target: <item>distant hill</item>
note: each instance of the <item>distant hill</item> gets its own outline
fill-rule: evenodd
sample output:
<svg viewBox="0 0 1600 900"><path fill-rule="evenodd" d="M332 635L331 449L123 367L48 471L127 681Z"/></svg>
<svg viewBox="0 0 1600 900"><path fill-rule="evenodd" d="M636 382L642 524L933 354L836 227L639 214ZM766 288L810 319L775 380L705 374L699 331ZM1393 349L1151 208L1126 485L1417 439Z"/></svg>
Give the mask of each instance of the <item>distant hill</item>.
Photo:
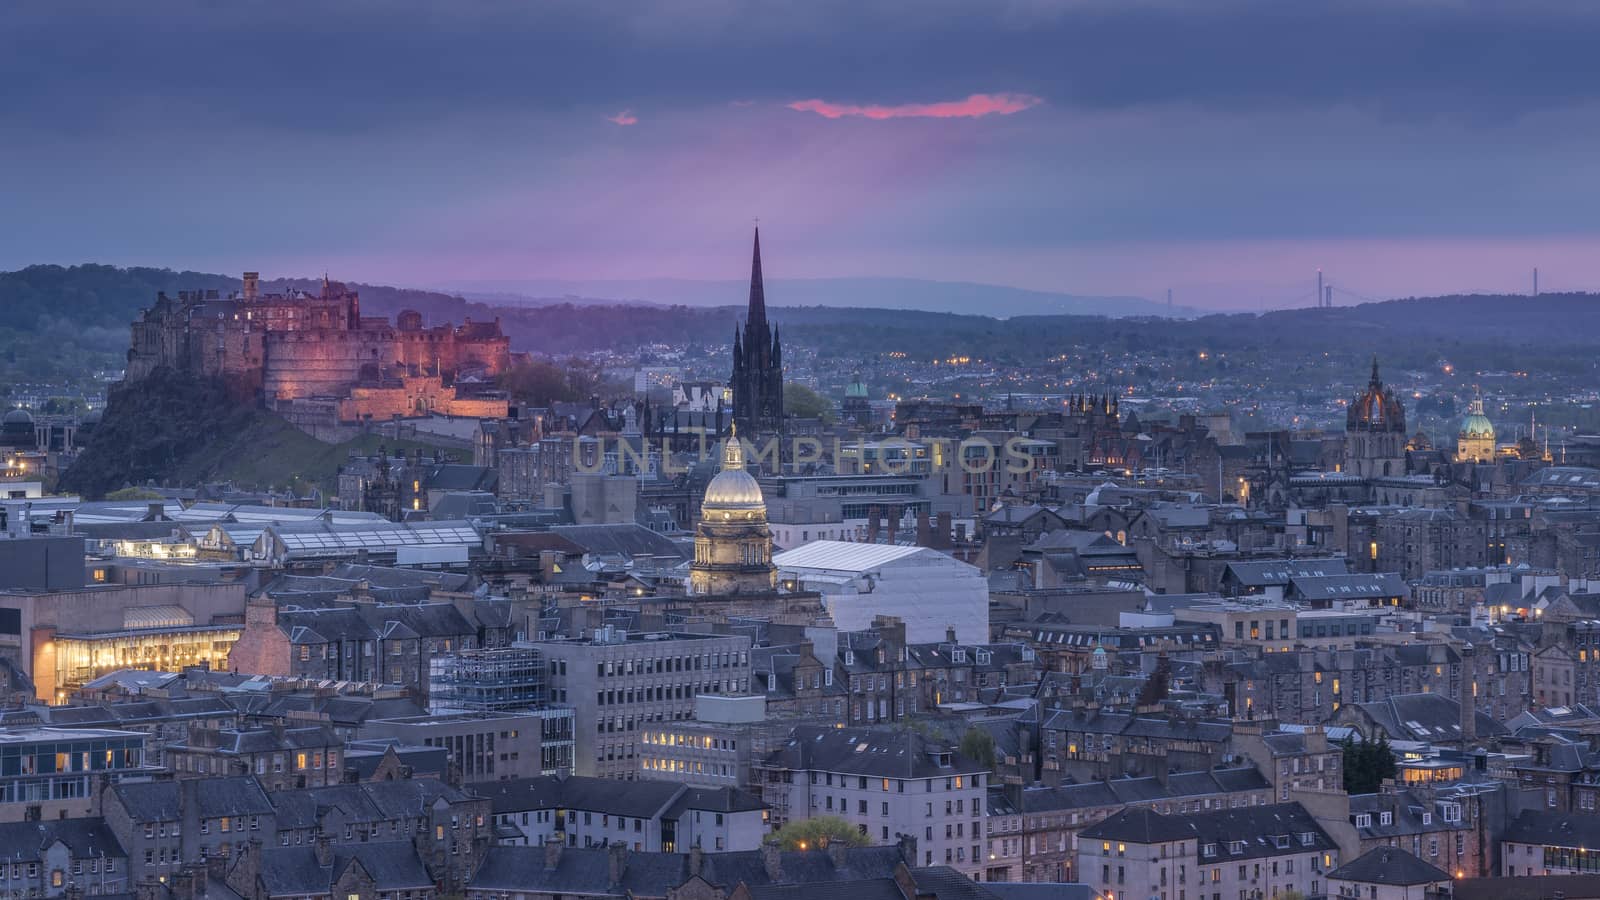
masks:
<svg viewBox="0 0 1600 900"><path fill-rule="evenodd" d="M894 279L826 279L771 282L770 294L785 301L769 310L790 347L808 347L824 356L863 356L894 350L937 355L961 352L999 361L1029 362L1054 356L1070 348L1099 352L1197 348L1251 348L1265 354L1354 351L1410 356L1456 352L1466 345L1478 345L1500 365L1515 365L1540 348L1591 348L1600 342L1600 295L1546 294L1538 297L1482 295L1416 298L1346 307L1205 315L1185 320L1129 313L1153 306L1136 298L1079 298L987 286ZM118 365L127 348L129 322L163 290L200 289L237 290L241 283L232 276L164 269L87 266L36 266L0 275L0 380ZM551 354L636 348L649 342L680 346L722 346L743 314L745 284L730 282L663 282L701 297L698 305L637 305L595 300L554 300L538 304L466 298L443 292L354 283L367 314L392 316L403 308L419 309L430 322L499 319L517 349ZM1120 307L1121 315L1003 312L1021 305L1072 302ZM829 298L860 297L859 305L797 304L800 299L828 293L837 285L857 293L831 293ZM266 281L265 289L318 288L315 278ZM961 308L950 310L901 308L918 296ZM1011 296L1011 307L987 301L961 305L956 298ZM568 283L586 288L626 282ZM865 299L876 290L877 306Z"/></svg>
<svg viewBox="0 0 1600 900"><path fill-rule="evenodd" d="M765 282L769 307L818 306L844 308L869 308L982 314L998 318L1046 314L1122 316L1169 316L1166 306L1139 297L1076 295L969 282L951 282L904 278L858 278L770 279ZM747 300L748 281L662 279L563 281L534 279L510 281L470 281L445 284L443 288L489 303L528 303L540 305L563 302L590 304L620 303L701 308L741 305ZM1194 316L1194 310L1177 309L1177 316Z"/></svg>

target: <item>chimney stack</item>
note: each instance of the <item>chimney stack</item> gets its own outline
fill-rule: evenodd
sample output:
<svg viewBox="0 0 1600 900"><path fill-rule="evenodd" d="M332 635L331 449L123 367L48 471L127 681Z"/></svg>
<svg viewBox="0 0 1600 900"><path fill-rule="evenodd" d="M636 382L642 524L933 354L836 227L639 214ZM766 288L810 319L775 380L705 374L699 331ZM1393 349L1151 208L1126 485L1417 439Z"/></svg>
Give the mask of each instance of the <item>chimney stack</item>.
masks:
<svg viewBox="0 0 1600 900"><path fill-rule="evenodd" d="M826 850L833 867L837 870L846 868L848 847L844 841L832 840L826 845Z"/></svg>
<svg viewBox="0 0 1600 900"><path fill-rule="evenodd" d="M258 292L259 272L245 272L243 275L243 299L247 301L252 301L258 298Z"/></svg>
<svg viewBox="0 0 1600 900"><path fill-rule="evenodd" d="M927 511L919 511L916 515L916 545L923 547L931 547L935 546L929 517Z"/></svg>
<svg viewBox="0 0 1600 900"><path fill-rule="evenodd" d="M1461 719L1460 726L1464 743L1476 741L1476 699L1477 689L1475 655L1475 649L1470 642L1464 645L1461 651L1462 665L1464 675L1462 693L1460 700Z"/></svg>
<svg viewBox="0 0 1600 900"><path fill-rule="evenodd" d="M620 887L627 865L628 849L625 843L620 841L611 844L608 851L609 887L614 888Z"/></svg>
<svg viewBox="0 0 1600 900"><path fill-rule="evenodd" d="M778 844L774 841L766 841L761 848L761 856L764 869L770 881L775 882L781 882L783 878L781 862L781 852Z"/></svg>
<svg viewBox="0 0 1600 900"><path fill-rule="evenodd" d="M562 843L559 839L551 837L544 841L544 870L553 872L558 866L562 851Z"/></svg>

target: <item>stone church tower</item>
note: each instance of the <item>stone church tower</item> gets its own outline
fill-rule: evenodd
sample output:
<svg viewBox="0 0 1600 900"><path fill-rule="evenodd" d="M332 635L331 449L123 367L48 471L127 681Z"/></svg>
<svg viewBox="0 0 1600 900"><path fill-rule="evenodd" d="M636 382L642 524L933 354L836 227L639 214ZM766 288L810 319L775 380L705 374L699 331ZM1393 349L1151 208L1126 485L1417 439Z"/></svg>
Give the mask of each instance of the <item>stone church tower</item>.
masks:
<svg viewBox="0 0 1600 900"><path fill-rule="evenodd" d="M733 349L733 369L730 381L733 398L733 420L752 438L780 433L783 423L783 380L780 335L767 323L758 229L755 234L751 280L747 314L742 333L736 328Z"/></svg>
<svg viewBox="0 0 1600 900"><path fill-rule="evenodd" d="M1347 415L1344 471L1366 479L1407 475L1406 445L1408 440L1403 405L1392 389L1382 384L1376 355L1373 360L1370 381L1366 389L1351 402Z"/></svg>
<svg viewBox="0 0 1600 900"><path fill-rule="evenodd" d="M762 491L756 479L747 471L736 424L724 443L721 470L711 481L705 493L690 574L690 593L696 595L717 595L771 592L776 589L777 573L772 560L772 543Z"/></svg>

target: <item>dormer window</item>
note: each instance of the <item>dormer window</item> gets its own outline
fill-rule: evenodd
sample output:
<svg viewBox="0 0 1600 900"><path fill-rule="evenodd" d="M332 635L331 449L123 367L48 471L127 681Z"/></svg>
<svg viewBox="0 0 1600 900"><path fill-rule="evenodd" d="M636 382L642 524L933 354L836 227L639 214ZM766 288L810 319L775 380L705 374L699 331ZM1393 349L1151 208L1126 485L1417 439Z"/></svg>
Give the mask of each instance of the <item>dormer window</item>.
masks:
<svg viewBox="0 0 1600 900"><path fill-rule="evenodd" d="M1359 814L1355 816L1355 824L1357 828L1370 828L1372 824L1372 816L1369 814Z"/></svg>
<svg viewBox="0 0 1600 900"><path fill-rule="evenodd" d="M1232 841L1229 845L1230 855L1242 855L1245 851L1245 841Z"/></svg>
<svg viewBox="0 0 1600 900"><path fill-rule="evenodd" d="M1276 835L1274 838L1274 846L1278 849L1288 849L1290 845L1290 839L1288 835Z"/></svg>
<svg viewBox="0 0 1600 900"><path fill-rule="evenodd" d="M855 656L852 650L846 650L844 658L846 666L853 666L855 663Z"/></svg>
<svg viewBox="0 0 1600 900"><path fill-rule="evenodd" d="M1380 813L1380 824L1384 826L1388 826L1393 824L1393 816L1392 812L1385 811L1385 812Z"/></svg>
<svg viewBox="0 0 1600 900"><path fill-rule="evenodd" d="M956 663L964 663L967 661L967 657L965 648L957 647L952 650L952 661Z"/></svg>
<svg viewBox="0 0 1600 900"><path fill-rule="evenodd" d="M1208 843L1204 845L1202 852L1205 857L1215 857L1217 854L1217 845L1214 843Z"/></svg>

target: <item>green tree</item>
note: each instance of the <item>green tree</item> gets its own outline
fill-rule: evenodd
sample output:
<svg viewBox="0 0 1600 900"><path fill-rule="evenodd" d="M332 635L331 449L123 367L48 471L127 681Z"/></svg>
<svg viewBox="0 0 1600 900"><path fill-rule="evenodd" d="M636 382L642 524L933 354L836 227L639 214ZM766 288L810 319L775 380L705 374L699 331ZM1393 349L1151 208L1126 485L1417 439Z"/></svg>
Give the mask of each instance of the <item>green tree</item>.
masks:
<svg viewBox="0 0 1600 900"><path fill-rule="evenodd" d="M962 737L959 747L960 754L968 759L980 763L992 771L995 767L997 756L994 738L987 730L974 726L968 728Z"/></svg>
<svg viewBox="0 0 1600 900"><path fill-rule="evenodd" d="M832 418L832 403L806 386L792 382L784 384L783 393L783 403L785 412L800 418L818 418L827 420Z"/></svg>
<svg viewBox="0 0 1600 900"><path fill-rule="evenodd" d="M1367 794L1377 792L1384 780L1394 778L1397 773L1397 766L1386 736L1380 733L1374 741L1357 741L1347 738L1343 745L1344 771L1344 790L1350 794Z"/></svg>
<svg viewBox="0 0 1600 900"><path fill-rule="evenodd" d="M795 850L822 849L837 841L851 847L867 846L870 842L869 838L847 820L836 816L822 816L792 821L774 832L772 836L783 850Z"/></svg>
<svg viewBox="0 0 1600 900"><path fill-rule="evenodd" d="M127 487L106 493L106 499L112 501L157 500L162 499L162 495L155 491L138 487Z"/></svg>
<svg viewBox="0 0 1600 900"><path fill-rule="evenodd" d="M549 361L534 360L515 365L501 376L500 386L516 400L544 407L556 401L570 401L583 399L569 379L569 372Z"/></svg>

